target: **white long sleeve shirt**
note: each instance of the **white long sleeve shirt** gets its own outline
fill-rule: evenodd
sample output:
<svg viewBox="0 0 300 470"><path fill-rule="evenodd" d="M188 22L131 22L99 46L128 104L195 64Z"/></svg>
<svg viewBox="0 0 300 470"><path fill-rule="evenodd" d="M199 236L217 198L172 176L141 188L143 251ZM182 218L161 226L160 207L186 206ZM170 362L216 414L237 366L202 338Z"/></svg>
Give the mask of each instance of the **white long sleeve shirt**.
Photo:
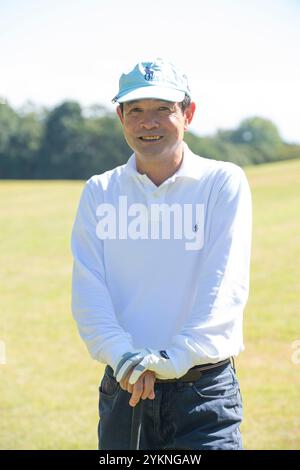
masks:
<svg viewBox="0 0 300 470"><path fill-rule="evenodd" d="M165 350L171 359L179 377L194 365L216 362L239 354L243 349L243 310L248 299L252 220L251 194L244 171L235 164L203 158L193 154L185 144L182 164L176 173L157 187L148 177L137 172L134 153L126 164L89 179L83 189L72 233L72 250L74 259L72 295L72 311L80 333L92 357L115 368L123 353L148 347L157 350Z"/></svg>

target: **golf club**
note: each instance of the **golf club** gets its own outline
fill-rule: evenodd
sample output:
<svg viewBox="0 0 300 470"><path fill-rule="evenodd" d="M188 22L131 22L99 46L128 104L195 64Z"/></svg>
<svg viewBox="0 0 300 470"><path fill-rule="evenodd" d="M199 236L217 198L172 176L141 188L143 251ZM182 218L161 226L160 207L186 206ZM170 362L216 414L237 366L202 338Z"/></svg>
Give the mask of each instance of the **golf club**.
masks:
<svg viewBox="0 0 300 470"><path fill-rule="evenodd" d="M140 400L138 404L134 407L133 406L132 416L131 429L130 450L138 450L139 448L140 442L140 438L142 422L143 400Z"/></svg>

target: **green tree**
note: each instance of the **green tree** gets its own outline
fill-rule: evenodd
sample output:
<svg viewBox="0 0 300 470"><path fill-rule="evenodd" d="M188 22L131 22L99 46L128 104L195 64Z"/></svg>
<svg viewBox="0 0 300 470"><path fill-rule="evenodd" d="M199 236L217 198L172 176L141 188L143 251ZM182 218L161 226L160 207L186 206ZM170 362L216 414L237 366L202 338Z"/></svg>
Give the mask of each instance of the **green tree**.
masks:
<svg viewBox="0 0 300 470"><path fill-rule="evenodd" d="M56 178L85 179L125 163L132 152L125 141L120 123L116 115L101 105L94 105L83 109L76 101L66 101L50 110L39 109L29 102L16 111L5 102L0 101L0 178ZM230 161L242 166L283 159L300 158L300 145L283 142L276 127L271 121L258 117L252 117L242 121L236 129L218 130L215 135L200 137L189 131L185 136L185 141L195 153L203 157L225 161Z"/></svg>
<svg viewBox="0 0 300 470"><path fill-rule="evenodd" d="M78 164L84 150L84 120L80 106L77 102L71 101L66 101L52 110L45 119L45 126L37 169L37 177L48 178L77 178L77 173Z"/></svg>
<svg viewBox="0 0 300 470"><path fill-rule="evenodd" d="M280 156L279 153L281 145L281 138L277 128L270 120L258 117L252 117L242 121L237 129L231 132L227 133L226 138L228 140L235 144L241 145L250 146L253 151L252 163L260 163L270 161L278 160Z"/></svg>
<svg viewBox="0 0 300 470"><path fill-rule="evenodd" d="M0 106L0 178L6 178L10 174L13 168L13 163L10 157L10 145L12 138L12 136L16 134L18 128L19 118L18 114L6 103L1 103Z"/></svg>

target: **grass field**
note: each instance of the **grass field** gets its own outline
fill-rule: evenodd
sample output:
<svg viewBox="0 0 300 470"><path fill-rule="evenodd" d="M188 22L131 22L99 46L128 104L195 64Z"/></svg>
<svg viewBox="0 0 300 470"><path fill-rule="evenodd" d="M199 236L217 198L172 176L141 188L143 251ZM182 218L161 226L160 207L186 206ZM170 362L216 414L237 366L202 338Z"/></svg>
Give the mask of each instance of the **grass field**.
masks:
<svg viewBox="0 0 300 470"><path fill-rule="evenodd" d="M0 282L1 310L0 339L6 343L7 363L0 366L0 449L93 449L97 448L98 398L98 387L103 371L102 366L90 359L82 342L79 338L70 310L71 255L69 245L70 233L82 185L79 181L1 181L0 186L0 243L1 249ZM300 449L300 365L292 362L292 343L300 338L300 300L299 296L300 262L300 160L246 168L253 195L254 213L253 251L251 277L251 293L245 314L245 349L236 362L244 400L244 419L243 428L244 444L247 449Z"/></svg>

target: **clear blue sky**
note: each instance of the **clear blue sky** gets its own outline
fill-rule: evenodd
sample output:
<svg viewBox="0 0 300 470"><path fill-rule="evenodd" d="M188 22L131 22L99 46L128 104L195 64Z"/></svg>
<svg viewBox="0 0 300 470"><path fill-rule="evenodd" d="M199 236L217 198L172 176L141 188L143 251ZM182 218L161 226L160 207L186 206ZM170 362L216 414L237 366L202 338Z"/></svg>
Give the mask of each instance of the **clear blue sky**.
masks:
<svg viewBox="0 0 300 470"><path fill-rule="evenodd" d="M39 105L53 106L66 99L76 99L84 106L100 103L112 108L110 100L117 93L119 74L128 70L140 60L158 56L168 57L178 64L189 76L193 97L198 107L192 129L200 135L210 134L221 128L236 127L242 118L258 115L273 120L285 140L300 142L300 26L300 0L153 0L146 2L134 0L8 0L0 2L0 96L16 107L29 100Z"/></svg>

